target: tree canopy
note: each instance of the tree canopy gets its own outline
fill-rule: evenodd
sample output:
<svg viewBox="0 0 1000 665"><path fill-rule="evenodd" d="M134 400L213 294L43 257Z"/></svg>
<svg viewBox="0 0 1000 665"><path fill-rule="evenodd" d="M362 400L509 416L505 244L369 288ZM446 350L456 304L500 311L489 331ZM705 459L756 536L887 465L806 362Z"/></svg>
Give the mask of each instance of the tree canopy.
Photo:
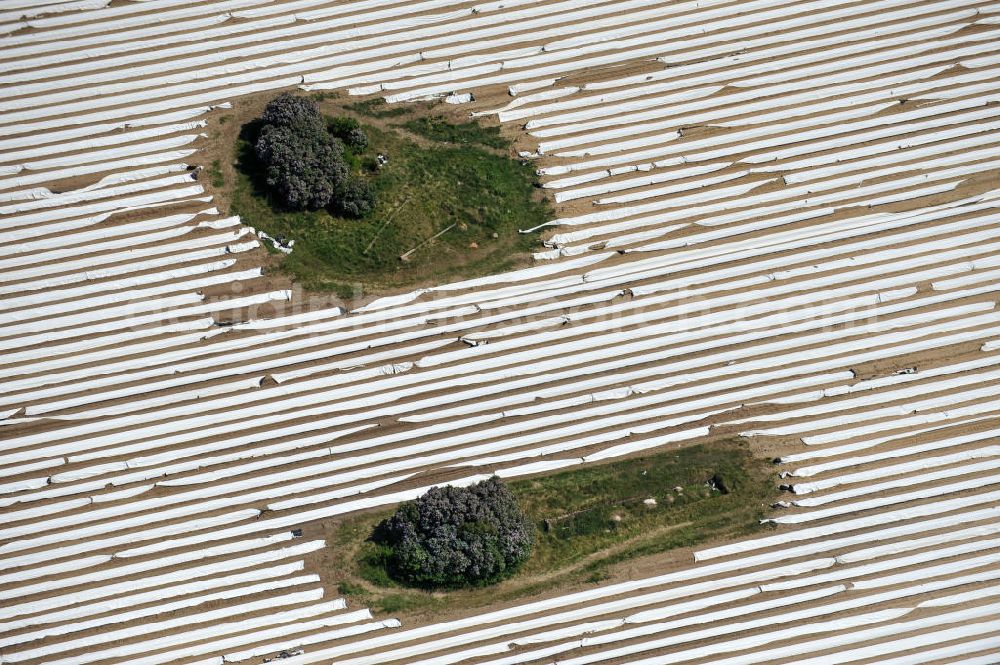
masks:
<svg viewBox="0 0 1000 665"><path fill-rule="evenodd" d="M270 102L265 109L261 117L262 122L266 125L304 129L323 129L324 125L323 119L315 103L308 98L295 96L289 93L283 93Z"/></svg>
<svg viewBox="0 0 1000 665"><path fill-rule="evenodd" d="M373 540L387 549L386 566L389 574L400 581L420 586L454 587L492 583L511 576L530 554L534 538L534 526L519 506L516 497L499 478L494 477L465 488L446 486L433 488L416 500L402 504L394 515L378 525Z"/></svg>
<svg viewBox="0 0 1000 665"><path fill-rule="evenodd" d="M351 173L342 141L330 133L317 105L309 99L285 93L270 101L261 117L262 125L254 147L256 155L264 167L265 181L269 191L276 196L282 205L293 210L316 209L332 206L338 213L346 216L359 217L368 213L374 206L374 198L368 183ZM352 151L359 145L363 151L368 141L356 121L347 133L352 141Z"/></svg>

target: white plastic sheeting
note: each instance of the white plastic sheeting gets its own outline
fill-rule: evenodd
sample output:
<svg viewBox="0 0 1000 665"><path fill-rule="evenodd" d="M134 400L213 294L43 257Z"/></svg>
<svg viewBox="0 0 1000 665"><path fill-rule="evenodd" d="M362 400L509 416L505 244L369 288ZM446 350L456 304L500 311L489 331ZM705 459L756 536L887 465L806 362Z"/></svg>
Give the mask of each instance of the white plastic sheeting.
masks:
<svg viewBox="0 0 1000 665"><path fill-rule="evenodd" d="M468 463L515 478L711 436L702 420L759 400L818 407L848 392L882 405L935 377L973 371L982 381L935 384L957 395L920 405L933 410L982 401L995 382L988 362L964 358L949 369L854 383L846 369L995 338L995 222L976 197L991 162L995 62L989 28L961 31L984 5L973 2L691 2L675 4L576 2L494 1L471 10L448 0L396 3L204 3L170 0L154 10L144 3L47 16L13 38L1 82L11 90L0 172L8 186L0 308L44 327L3 337L7 424L52 414L79 422L46 424L47 441L14 426L1 471L6 540L0 550L14 596L43 590L47 598L0 608L5 652L50 659L71 648L132 662L223 662L258 657L298 644L317 645L296 663L348 658L381 663L396 649L410 662L458 662L463 656L508 660L612 643L629 619L665 631L702 623L713 643L742 624L745 612L778 610L788 629L757 643L727 642L734 657L818 630L858 630L835 613L863 608L867 596L843 589L751 600L764 586L840 569L850 558L876 566L909 548L936 547L967 559L935 568L935 582L876 592L877 603L990 579L969 557L998 515L988 486L955 496L935 495L946 478L954 490L991 476L994 440L928 432L919 442L867 438L813 464L809 496L832 523L791 533L776 546L691 569L393 635L376 635L393 621L330 628L307 616L222 635L182 623L189 616L232 618L254 592L274 598L314 581L289 559L309 550L281 547L288 538L231 542L416 496L391 486L419 470ZM561 220L582 227L552 240L551 265L385 298L356 313L297 314L230 330L209 328L202 304L133 317L125 326L103 316L128 298L149 300L256 274L226 254L253 247L218 218L119 223L116 213L190 202L202 194L168 180L211 104L237 95L305 81L470 100L481 85L500 81L522 96L499 110L503 120L528 117L539 130L662 109L651 121L704 119L733 127L703 138L631 125L607 145L591 127L566 149L604 157L547 164L565 201L607 195L605 206L657 196L656 204ZM913 206L913 198L956 188L968 199L951 213L855 216L850 204ZM644 73L557 88L564 73L656 56L669 67ZM767 179L726 165L735 160L798 185L753 192L740 187ZM91 176L98 184L66 195L44 188L50 178ZM899 94L950 100L870 115ZM864 488L913 499L888 512ZM718 574L740 572L722 609ZM857 499L876 514L853 518L839 512ZM672 180L706 189L704 198L685 199ZM917 162L927 177L867 182L903 173ZM917 597L873 620L927 605ZM967 68L924 78L959 57ZM713 181L715 168L733 177L732 189ZM530 614L559 606L562 621ZM66 584L79 584L80 595L65 603ZM988 599L965 592L947 604ZM147 200L163 184L177 195ZM953 421L984 425L956 409ZM192 323L176 327L167 319L190 314ZM776 659L808 657L809 653L775 652ZM938 293L914 290L930 279ZM627 327L607 330L607 316Z"/></svg>
<svg viewBox="0 0 1000 665"><path fill-rule="evenodd" d="M138 626L113 630L105 630L96 635L58 643L53 645L12 652L5 652L4 659L10 662L17 662L42 657L47 657L60 652L83 648L92 649L97 645L109 642L123 641L146 634L169 630L180 626L220 622L219 620L243 614L249 615L260 610L297 604L315 599L316 595L314 590L211 610L181 618L149 623ZM341 599L335 601L306 607L296 611L296 619L336 612L346 607L346 602Z"/></svg>
<svg viewBox="0 0 1000 665"><path fill-rule="evenodd" d="M839 485L867 481L888 476L947 465L958 462L1000 455L1000 446L987 446L987 447L940 457L927 457L916 461L828 479L813 483L798 483L791 487L796 494L804 494ZM800 506L813 506L849 497L905 485L913 481L944 478L955 475L974 472L983 468L991 468L972 465L959 467L924 475L876 484L870 489L864 488L843 491L807 499L797 499L793 503Z"/></svg>
<svg viewBox="0 0 1000 665"><path fill-rule="evenodd" d="M796 661L796 665L833 665L862 658L883 657L887 654L910 650L947 641L981 635L995 630L995 624L989 621L977 623L971 621L988 617L997 610L998 605L981 607L855 631L846 630L860 625L848 623L839 625L835 622L828 624L832 629L842 631L838 635L800 643L794 646L774 648L715 661L711 661L711 665L748 665L793 657L808 653L840 648L840 653L832 657L827 655ZM916 633L905 638L856 649L847 649L842 647L870 640L903 634L908 632ZM748 637L740 646L756 646L767 641ZM721 650L707 647L694 653L716 653ZM631 661L636 664L651 665L654 660ZM945 630L934 631L929 629L955 623Z"/></svg>
<svg viewBox="0 0 1000 665"><path fill-rule="evenodd" d="M33 626L47 626L28 633L22 633L0 641L5 646L27 642L44 635L62 635L113 623L120 623L173 610L194 607L216 600L235 598L261 591L270 591L319 582L319 575L307 575L278 580L302 571L305 563L299 561L278 566L258 567L250 571L159 588L153 591L129 595L123 595L93 603L43 614L21 617L1 624L6 632ZM147 604L155 600L161 605L120 612L116 611ZM71 623L61 622L110 613L112 615ZM205 594L201 592L228 587L236 588ZM243 587L235 586L249 582L258 583ZM169 599L190 596L181 600L165 602Z"/></svg>
<svg viewBox="0 0 1000 665"><path fill-rule="evenodd" d="M968 507L987 504L996 500L1000 493L994 491L960 498L943 500L930 504L925 504L852 519L821 526L805 528L774 536L724 545L695 553L696 560L705 560L749 551L774 545L780 545L872 526L886 525L923 516L928 516Z"/></svg>
<svg viewBox="0 0 1000 665"><path fill-rule="evenodd" d="M44 599L17 603L11 603L0 609L0 619L6 619L90 601L192 580L206 576L217 576L222 573L298 556L323 547L322 541L284 548L265 553L231 558L203 566L184 568L139 579L95 587L92 583L136 573L225 554L239 553L250 549L267 547L277 542L272 538L265 538L209 548L202 550L128 566L123 566L99 576L93 574L70 579L69 583L52 581L43 584L46 589L57 589L83 582L90 585L76 593L51 596ZM322 588L311 592L313 600L322 597ZM17 597L28 595L27 587L19 587ZM34 588L42 588L37 583Z"/></svg>
<svg viewBox="0 0 1000 665"><path fill-rule="evenodd" d="M129 662L147 664L176 662L178 658L190 657L215 652L219 649L244 644L253 639L257 630L264 628L262 632L265 637L270 635L267 626L294 624L303 619L331 610L330 604L321 604L277 613L270 615L214 624L210 627L176 633L170 636L91 651L82 656L50 660L54 664L63 665L92 662L110 658L129 657ZM256 632L226 639L213 639L247 631ZM150 651L158 651L155 655L139 655ZM194 642L200 643L180 646ZM165 648L171 651L160 651ZM281 629L287 631L288 626Z"/></svg>
<svg viewBox="0 0 1000 665"><path fill-rule="evenodd" d="M540 78L571 70L608 65L672 51L681 51L727 40L745 39L766 34L770 37L766 43L773 44L776 34L788 39L811 37L833 31L832 24L836 24L843 30L866 24L863 20L846 18L858 15L855 8L847 7L802 14L787 19L767 22L765 18L783 18L789 12L781 7L772 11L748 12L743 16L728 17L715 22L706 22L698 27L708 35L685 40L681 38L690 37L690 28L680 27L673 30L657 30L656 25L668 27L671 22L649 22L636 26L636 32L654 32L650 35L623 39L617 39L618 30L610 34L597 32L568 40L562 48L549 44L541 55L503 60L503 73L493 76L469 79L463 87L505 83L530 76ZM439 86L429 85L385 97L390 101L421 99L445 91ZM910 4L908 0L886 0L882 2L866 4L866 11L886 10L895 6ZM828 9L831 2L799 5L797 9L806 13L807 8ZM925 6L911 9L906 13L911 17L918 11L934 11ZM608 50L609 43L620 52L609 54L599 54ZM887 20L898 17L891 12L884 12L881 17ZM415 76L410 85L420 85L421 79ZM795 34L794 27L811 26ZM761 24L740 27L756 20ZM700 19L691 17L679 23ZM935 9L946 8L942 2ZM773 1L770 6L783 4ZM516 69L528 70L517 74Z"/></svg>
<svg viewBox="0 0 1000 665"><path fill-rule="evenodd" d="M947 337L939 342L936 340L932 340L929 347L926 344L922 345L918 343L916 345L912 344L908 346L913 348L932 348L936 345L947 342L948 341ZM943 330L953 329L955 324L946 324L940 328ZM681 350L670 352L663 357L669 357L683 351L683 349L679 349ZM598 365L588 369L587 372L592 371L599 371L602 367ZM905 335L896 335L895 337L900 340L906 339L909 336L904 334ZM822 326L824 322L821 321L816 324L818 326ZM834 348L830 350L831 353L835 353L836 349ZM988 332L986 333L976 333L976 335L989 334ZM851 348L853 345L848 344L845 348ZM776 348L781 348L786 345L781 344ZM643 360L648 360L649 356L647 355ZM832 367L836 367L837 363L829 366ZM755 336L751 334L748 338L752 338ZM877 344L877 342L869 342L873 344ZM903 320L900 320L900 324L904 322ZM873 357L878 357L876 353ZM725 341L721 342L724 346ZM780 364L781 360L776 361ZM778 332L782 329L777 329L779 330L775 332ZM991 308L988 305L987 309ZM829 337L828 335L823 337ZM754 352L751 350L751 354ZM746 352L740 352L741 354ZM714 345L709 345L710 347ZM953 335L953 339L955 338ZM832 339L834 337L830 337Z"/></svg>

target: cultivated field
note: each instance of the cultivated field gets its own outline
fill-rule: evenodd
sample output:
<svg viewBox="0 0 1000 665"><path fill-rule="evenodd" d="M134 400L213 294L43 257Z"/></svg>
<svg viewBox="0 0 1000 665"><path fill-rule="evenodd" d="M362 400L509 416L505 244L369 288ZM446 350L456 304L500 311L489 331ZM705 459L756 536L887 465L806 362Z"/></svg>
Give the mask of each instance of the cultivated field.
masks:
<svg viewBox="0 0 1000 665"><path fill-rule="evenodd" d="M282 664L521 663L997 665L1000 654L1000 3L992 0L358 0L0 0L0 662L30 665L259 663L283 650L304 649ZM213 197L200 152L233 107L285 89L384 97L391 103L435 99L501 124L553 196L557 217L540 229L534 264L522 270L367 299L344 306L299 291L278 272L255 234ZM789 490L762 534L645 560L607 580L453 616L384 616L344 602L324 565L325 537L339 518L417 496L434 484L527 476L739 435L756 454L779 458L774 481Z"/></svg>

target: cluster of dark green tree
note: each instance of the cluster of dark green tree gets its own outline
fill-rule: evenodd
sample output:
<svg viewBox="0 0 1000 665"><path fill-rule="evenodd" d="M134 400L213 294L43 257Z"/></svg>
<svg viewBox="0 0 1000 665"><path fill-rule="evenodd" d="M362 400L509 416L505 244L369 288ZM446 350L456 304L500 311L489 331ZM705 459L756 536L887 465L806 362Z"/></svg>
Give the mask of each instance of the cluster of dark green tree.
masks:
<svg viewBox="0 0 1000 665"><path fill-rule="evenodd" d="M530 554L534 540L534 525L520 507L514 493L496 476L464 488L449 486L435 487L414 501L403 503L394 515L377 525L372 538L382 549L384 566L391 577L408 584L425 587L457 587L489 584L511 576Z"/></svg>
<svg viewBox="0 0 1000 665"><path fill-rule="evenodd" d="M347 151L356 154L364 151L368 142L363 131L352 118L337 118L327 124L315 103L309 99L284 93L268 104L261 118L261 127L255 145L255 152L263 167L267 188L283 206L294 210L328 208L335 214L351 217L362 217L374 207L374 196L367 180L352 174Z"/></svg>

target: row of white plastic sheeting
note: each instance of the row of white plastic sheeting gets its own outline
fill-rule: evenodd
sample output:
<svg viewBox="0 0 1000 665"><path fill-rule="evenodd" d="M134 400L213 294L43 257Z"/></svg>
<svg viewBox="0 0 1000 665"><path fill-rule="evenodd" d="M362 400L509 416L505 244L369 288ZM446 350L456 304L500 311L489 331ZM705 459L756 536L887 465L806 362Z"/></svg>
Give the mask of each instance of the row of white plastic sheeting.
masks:
<svg viewBox="0 0 1000 665"><path fill-rule="evenodd" d="M636 98L684 85L693 86L737 80L741 77L792 69L786 73L768 75L772 78L780 76L796 76L809 69L801 66L830 60L823 67L832 68L841 56L853 56L873 51L879 52L850 59L858 62L892 59L929 50L939 43L933 40L958 32L964 26L962 22L947 24L949 20L968 18L975 14L966 10L948 14L885 25L876 30L856 31L840 37L801 41L753 50L737 55L711 58L699 63L677 65L646 75L586 84L582 87L564 88L560 98L582 91L620 89L595 95L578 97L527 108L520 108L533 101L547 101L553 97L537 96L513 107L509 105L498 111L500 121L505 122L619 100ZM931 30L920 30L928 25L935 25Z"/></svg>
<svg viewBox="0 0 1000 665"><path fill-rule="evenodd" d="M780 360L778 359L775 360L780 363ZM831 365L835 367L837 365ZM900 339L905 339L901 337ZM946 329L948 328L944 328L942 329Z"/></svg>
<svg viewBox="0 0 1000 665"><path fill-rule="evenodd" d="M357 388L353 387L348 387L331 393L327 396L311 397L307 399L300 397L296 403L300 407L311 403L328 401L334 397L338 392L343 394L345 398L357 399ZM79 436L88 433L98 432L103 430L110 429L117 426L118 422L111 422L107 423L102 423L80 426L66 433L66 436ZM41 437L35 436L16 440L17 447L21 447L44 442L53 442L53 438L51 435L47 437ZM280 392L291 392L295 393L308 392L311 387L309 384L296 384ZM398 384L402 381L408 383L412 382L405 377L396 377L396 378L385 379L386 387L394 383ZM728 339L723 339L718 342L709 344L706 348L712 348L718 346L724 346L732 341ZM143 421L149 420L149 418L144 417L140 418L133 418L121 421L122 423L127 422L131 422L133 426ZM982 315L978 320L984 323L995 321L995 315ZM763 350L750 349L749 351L741 351L740 355L751 355L762 352ZM955 324L951 323L940 326L940 330L944 331L949 329L954 330ZM890 339L900 342L906 339L905 333ZM179 409L176 415L190 415L190 411L186 409ZM212 409L216 405L210 404L197 407L200 409ZM684 348L670 352L670 355L678 355L684 352ZM829 333L816 339L834 339ZM789 348L789 343L782 343L779 348ZM981 336L986 336L992 333L988 332L976 333ZM86 449L92 446L77 446L78 449ZM118 439L127 441L130 437L123 438L117 437ZM252 411L259 414L259 407L254 407L257 411ZM811 325L819 326L824 325L821 323ZM885 330L884 323L880 327ZM754 333L759 339L759 333ZM278 410L280 410L280 405L276 405ZM211 422L218 423L217 419ZM859 332L865 330L863 327ZM330 412L328 407L326 413ZM14 446L15 442L10 442ZM320 385L323 381L324 380L320 380ZM450 370L441 370L445 372ZM776 332L780 332L779 328ZM888 337L886 341L890 341ZM506 358L502 357L501 358L506 360ZM223 402L218 403L223 405ZM846 349L851 347L844 347ZM227 400L231 402L234 400Z"/></svg>
<svg viewBox="0 0 1000 665"><path fill-rule="evenodd" d="M747 621L731 621L746 614L818 600L843 592L845 587L839 586L729 609L602 635L595 634L635 622L645 622L748 596L742 592L716 594L716 598L687 602L635 614L625 619L610 620L572 625L519 639L495 643L418 661L413 661L413 655L451 649L458 645L531 628L575 621L592 616L607 615L657 598L670 599L680 593L697 593L698 585L598 604L572 611L543 616L538 619L506 624L501 627L461 633L455 636L348 659L343 662L359 665L404 659L408 662L431 663L461 662L472 657L502 653L514 647L554 641L586 633L580 640L520 653L516 656L486 661L494 664L519 662L526 659L534 660L582 647L592 647L673 630L682 627L730 620L727 624L663 639L635 643L631 646L569 659L560 657L559 662L587 663L703 639L781 623L788 623L845 609L862 607L866 604L902 598L934 588L948 588L946 583L885 593L869 598L859 598L801 610L788 610L782 615ZM415 641L435 634L456 631L462 622L453 622L457 625L440 624L393 635L394 641ZM351 653L346 647L335 647L319 654L302 656L298 662L320 662L334 657L338 662ZM846 625L861 625L877 616L883 619L899 618L912 610L907 607L868 615ZM964 593L941 598L938 605L947 607L958 604ZM362 649L374 650L388 643L385 639L361 644ZM482 622L498 621L497 613L479 617ZM538 610L530 606L511 609L520 612ZM718 652L730 651L723 642L723 648L714 648ZM724 587L733 583L728 580L722 580Z"/></svg>
<svg viewBox="0 0 1000 665"><path fill-rule="evenodd" d="M939 80L894 89L890 87L927 79L946 70L947 66L930 67L892 76L883 75L900 69L898 62L846 71L836 69L844 63L812 67L819 74L830 68L838 73L810 78L806 80L776 84L721 96L713 94L722 88L716 87L692 91L686 98L695 97L695 101L681 103L686 97L678 93L600 108L561 114L531 121L526 125L532 135L544 138L589 131L626 123L638 131L644 130L640 122L675 116L675 127L685 127L763 111L760 115L718 123L725 127L759 124L768 120L791 117L876 101L897 95L930 90L942 86ZM970 55L992 51L991 44L985 43L906 60L907 67L947 61L953 56ZM546 142L546 151L617 136L618 132L587 134L570 143L556 141ZM856 96L832 101L818 101L852 94ZM780 102L774 100L754 101L780 94ZM792 107L780 113L774 110L778 105ZM881 76L875 81L863 81L872 76ZM854 77L858 82L844 83Z"/></svg>
<svg viewBox="0 0 1000 665"><path fill-rule="evenodd" d="M499 60L502 73L493 76L477 77L468 67L467 77L458 85L451 81L447 84L427 85L431 78L417 75L404 80L407 92L387 95L386 99L393 102L428 98L460 87L466 89L533 78L541 78L585 68L605 66L673 51L692 51L704 46L768 35L770 44L777 38L791 39L792 28L811 25L797 37L804 38L834 31L824 25L828 21L835 22L845 30L853 24L860 24L861 19L847 19L858 14L858 7L836 7L831 10L831 4L854 4L849 0L844 3L797 3L790 8L780 7L783 2L749 3L755 8L779 6L771 11L748 11L744 14L703 22L698 28L707 36L684 39L690 36L690 28L682 26L669 29L671 21L649 22L636 26L636 32L650 32L651 34L622 39L620 30L591 33L562 42L546 44L540 54ZM875 11L911 4L908 0L886 0L876 3L866 3L864 11ZM368 93L392 89L397 86L382 83L377 86L350 89L356 93ZM402 75L384 71L368 80L381 80ZM704 13L686 19L695 22L704 20ZM337 81L341 85L363 82L348 80ZM936 8L923 8L916 11L932 11ZM884 12L885 20L891 20L888 12ZM774 18L784 18L777 21L765 21ZM732 43L725 48L732 52ZM935 9L945 9L943 3ZM618 53L600 54L612 50ZM461 76L461 70L456 70L456 76Z"/></svg>
<svg viewBox="0 0 1000 665"><path fill-rule="evenodd" d="M278 579L301 571L305 565L301 560L290 564L263 568L243 573L187 583L176 587L167 587L143 594L120 597L100 603L2 623L2 628L7 632L34 625L57 624L3 638L0 642L5 647L15 644L26 643L45 637L66 635L112 624L121 624L162 613L200 606L212 602L248 596L257 593L281 590L301 585L319 583L319 575L305 575ZM158 601L160 605L79 621L64 623L58 622L99 614L103 614L151 600ZM206 590L221 588L260 580L273 580L200 595L194 595ZM178 601L162 602L177 596L192 596Z"/></svg>
<svg viewBox="0 0 1000 665"><path fill-rule="evenodd" d="M812 483L797 483L791 487L796 494L810 493L844 484L867 481L887 475L903 474L913 471L926 469L974 459L997 456L1000 452L1000 446L989 446L952 454L935 457L925 457L911 462L850 474ZM843 496L842 491L817 497L819 503L809 503L810 499L801 499L794 501L795 505L817 505L831 501L838 500ZM961 474L967 472L965 466L946 470L950 473ZM868 492L864 487L848 491L862 493ZM890 482L905 483L905 479Z"/></svg>

